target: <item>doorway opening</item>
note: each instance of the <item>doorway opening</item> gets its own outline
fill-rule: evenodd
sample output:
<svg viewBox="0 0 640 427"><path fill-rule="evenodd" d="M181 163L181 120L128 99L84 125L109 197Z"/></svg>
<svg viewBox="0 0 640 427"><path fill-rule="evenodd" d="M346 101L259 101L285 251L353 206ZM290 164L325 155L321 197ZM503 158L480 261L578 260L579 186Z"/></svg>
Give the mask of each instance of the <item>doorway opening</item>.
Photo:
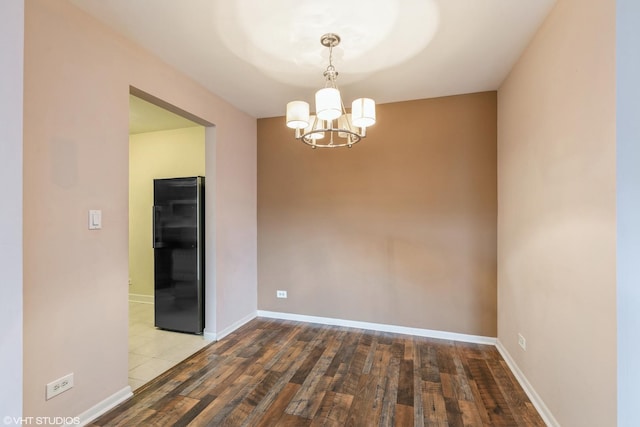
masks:
<svg viewBox="0 0 640 427"><path fill-rule="evenodd" d="M129 373L129 384L134 391L210 343L201 335L173 332L156 328L154 316L154 282L153 213L153 191L154 179L205 176L205 145L207 131L201 120L194 121L193 117L175 108L167 109L167 104L131 87L130 96L129 148Z"/></svg>

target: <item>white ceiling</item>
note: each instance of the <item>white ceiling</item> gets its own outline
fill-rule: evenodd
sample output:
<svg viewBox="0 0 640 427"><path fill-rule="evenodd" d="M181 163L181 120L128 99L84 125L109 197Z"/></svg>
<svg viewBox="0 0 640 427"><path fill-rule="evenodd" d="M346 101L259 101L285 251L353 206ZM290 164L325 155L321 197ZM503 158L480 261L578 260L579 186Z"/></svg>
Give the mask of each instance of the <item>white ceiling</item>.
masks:
<svg viewBox="0 0 640 427"><path fill-rule="evenodd" d="M339 73L338 82L346 105L355 97L370 97L382 103L477 92L497 89L553 5L555 0L212 0L70 0L76 5L155 54L240 109L258 118L284 115L286 103L297 98L312 103L314 91L324 86L323 72L327 65L328 50L320 45L320 35L329 32L340 34L343 43L334 50L334 64Z"/></svg>

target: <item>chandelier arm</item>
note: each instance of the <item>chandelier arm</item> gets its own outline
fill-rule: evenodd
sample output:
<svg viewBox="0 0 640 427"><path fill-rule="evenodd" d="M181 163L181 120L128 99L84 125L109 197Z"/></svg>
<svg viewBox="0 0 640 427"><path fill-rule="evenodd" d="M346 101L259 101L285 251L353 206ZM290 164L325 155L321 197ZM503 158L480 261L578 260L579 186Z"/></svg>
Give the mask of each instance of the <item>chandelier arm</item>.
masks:
<svg viewBox="0 0 640 427"><path fill-rule="evenodd" d="M340 147L352 145L360 141L362 137L358 133L344 129L338 129L326 127L327 128L321 128L315 129L303 134L300 140L305 143L309 145L323 148L328 147ZM343 143L336 144L334 139L332 145L331 141L326 144L318 143L317 139L313 138L313 134L318 134L325 133L328 132L331 134L329 139L331 140L334 134L341 132L348 134L351 138L347 138L347 142Z"/></svg>
<svg viewBox="0 0 640 427"><path fill-rule="evenodd" d="M347 115L345 106L342 98L342 96L340 100L344 119L345 127L347 131L356 133L353 129L352 124L350 119L349 121L349 116Z"/></svg>

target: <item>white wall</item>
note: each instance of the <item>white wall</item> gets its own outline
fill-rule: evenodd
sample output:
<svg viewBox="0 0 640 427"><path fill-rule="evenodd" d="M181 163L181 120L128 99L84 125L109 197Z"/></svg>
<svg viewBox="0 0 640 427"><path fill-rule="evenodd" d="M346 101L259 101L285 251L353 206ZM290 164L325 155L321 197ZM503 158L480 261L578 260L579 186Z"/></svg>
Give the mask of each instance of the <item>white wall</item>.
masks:
<svg viewBox="0 0 640 427"><path fill-rule="evenodd" d="M22 413L22 337L23 331L22 318L23 312L22 291L23 287L22 268L22 147L23 101L23 47L24 25L24 0L0 1L0 183L2 183L2 207L0 211L0 270L1 274L0 323L2 330L0 334L0 375L2 386L0 390L0 417L20 417Z"/></svg>
<svg viewBox="0 0 640 427"><path fill-rule="evenodd" d="M634 427L640 425L640 410L638 412L640 375L640 341L639 337L640 325L640 212L640 85L638 81L640 73L640 3L636 0L617 0L616 52L617 102L617 254L617 286L618 356L618 425L622 427Z"/></svg>

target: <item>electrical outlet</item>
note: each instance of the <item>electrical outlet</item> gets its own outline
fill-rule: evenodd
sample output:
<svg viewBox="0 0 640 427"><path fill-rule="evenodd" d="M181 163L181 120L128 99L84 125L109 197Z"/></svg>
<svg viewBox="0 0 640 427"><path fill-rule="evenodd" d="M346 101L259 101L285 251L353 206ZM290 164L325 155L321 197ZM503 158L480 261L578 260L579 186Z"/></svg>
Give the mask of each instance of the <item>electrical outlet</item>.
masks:
<svg viewBox="0 0 640 427"><path fill-rule="evenodd" d="M46 387L46 401L72 388L74 384L73 373L72 373L65 376L47 384Z"/></svg>
<svg viewBox="0 0 640 427"><path fill-rule="evenodd" d="M522 349L526 351L526 340L522 334L518 333L518 343Z"/></svg>
<svg viewBox="0 0 640 427"><path fill-rule="evenodd" d="M283 290L277 290L276 293L277 298L287 298L287 291Z"/></svg>

